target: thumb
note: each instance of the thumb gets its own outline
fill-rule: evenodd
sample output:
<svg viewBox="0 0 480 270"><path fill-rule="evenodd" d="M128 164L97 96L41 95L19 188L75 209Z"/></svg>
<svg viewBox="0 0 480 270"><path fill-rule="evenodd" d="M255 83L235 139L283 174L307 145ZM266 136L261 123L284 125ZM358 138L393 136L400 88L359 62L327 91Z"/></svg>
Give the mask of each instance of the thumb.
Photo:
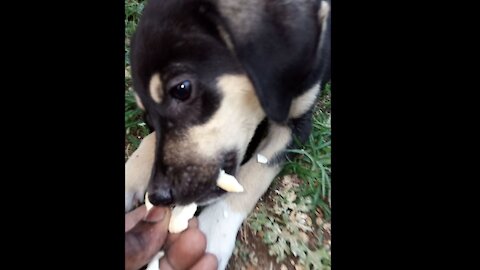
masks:
<svg viewBox="0 0 480 270"><path fill-rule="evenodd" d="M153 207L144 219L139 222L130 230L125 233L125 270L135 270L140 268L149 262L158 251L160 250L164 243L168 234L168 227L170 216L170 209L162 207Z"/></svg>

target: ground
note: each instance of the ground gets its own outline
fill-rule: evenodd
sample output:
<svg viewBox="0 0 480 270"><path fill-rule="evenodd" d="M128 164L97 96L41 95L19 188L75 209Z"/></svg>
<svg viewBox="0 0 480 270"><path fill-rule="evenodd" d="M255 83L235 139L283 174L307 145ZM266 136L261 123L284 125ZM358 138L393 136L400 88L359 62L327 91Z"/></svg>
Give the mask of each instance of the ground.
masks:
<svg viewBox="0 0 480 270"><path fill-rule="evenodd" d="M325 220L321 210L317 207L314 221L308 213L308 204L310 200L306 199L297 200L295 191L290 189L299 187L302 180L291 174L278 179L274 183L262 198L241 228L237 236L236 248L227 268L231 270L264 269L330 269L330 222Z"/></svg>
<svg viewBox="0 0 480 270"><path fill-rule="evenodd" d="M290 151L298 155L292 160L288 161L283 170L275 180L243 224L237 236L236 248L228 266L228 270L271 269L331 269L330 260L331 256L330 247L330 189L331 185L330 172L331 155L330 98L330 85L322 91L313 116L313 132L306 143L297 145L296 149ZM125 56L125 161L137 147L142 138L147 135L149 131L142 119L142 113L136 106L134 99L130 72L129 53L130 39L144 6L144 0L125 0Z"/></svg>

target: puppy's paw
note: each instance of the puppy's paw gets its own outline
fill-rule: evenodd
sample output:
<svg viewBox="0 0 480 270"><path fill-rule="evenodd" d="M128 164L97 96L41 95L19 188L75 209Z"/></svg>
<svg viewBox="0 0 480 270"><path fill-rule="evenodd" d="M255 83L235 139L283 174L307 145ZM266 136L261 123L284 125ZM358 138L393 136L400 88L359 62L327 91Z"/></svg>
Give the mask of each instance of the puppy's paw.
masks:
<svg viewBox="0 0 480 270"><path fill-rule="evenodd" d="M244 214L232 211L228 205L222 200L221 200L203 209L198 218L200 230L206 235L207 243L207 251L217 256L218 262L218 270L224 270L226 267L235 247L235 242L237 233L245 217Z"/></svg>
<svg viewBox="0 0 480 270"><path fill-rule="evenodd" d="M144 197L149 181L154 161L155 147L155 133L151 133L143 139L136 151L132 154L125 164L125 213L131 210L138 204L144 202Z"/></svg>
<svg viewBox="0 0 480 270"><path fill-rule="evenodd" d="M138 204L143 203L144 197L144 192L140 191L130 190L129 191L125 191L125 213L126 213L134 209Z"/></svg>

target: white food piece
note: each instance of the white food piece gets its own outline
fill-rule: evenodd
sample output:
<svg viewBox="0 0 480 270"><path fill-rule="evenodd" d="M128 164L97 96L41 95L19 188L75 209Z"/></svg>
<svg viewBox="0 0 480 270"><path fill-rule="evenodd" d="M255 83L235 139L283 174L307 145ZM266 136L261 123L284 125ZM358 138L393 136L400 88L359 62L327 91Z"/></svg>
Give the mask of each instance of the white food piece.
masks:
<svg viewBox="0 0 480 270"><path fill-rule="evenodd" d="M159 264L159 260L164 256L164 252L163 251L159 251L150 262L147 267L146 270L158 270L160 269Z"/></svg>
<svg viewBox="0 0 480 270"><path fill-rule="evenodd" d="M145 197L145 204L147 211L148 212L153 206L153 204L149 201L148 196L148 192L146 192Z"/></svg>
<svg viewBox="0 0 480 270"><path fill-rule="evenodd" d="M174 233L178 233L184 231L188 226L188 222L194 215L197 209L197 205L194 203L184 206L177 206L173 208L169 224L169 232ZM147 213L154 205L149 201L148 196L148 191L145 195L145 202Z"/></svg>
<svg viewBox="0 0 480 270"><path fill-rule="evenodd" d="M244 190L243 186L238 182L234 176L227 174L224 170L220 170L220 172L219 176L217 180L217 186L223 189L228 192L243 192Z"/></svg>
<svg viewBox="0 0 480 270"><path fill-rule="evenodd" d="M267 157L266 157L261 154L257 154L257 161L258 163L267 164L268 162L268 161Z"/></svg>
<svg viewBox="0 0 480 270"><path fill-rule="evenodd" d="M194 215L197 209L197 204L195 203L191 203L191 204L184 206L177 206L173 208L170 220L169 227L169 232L172 233L178 233L184 231L188 226L188 222Z"/></svg>

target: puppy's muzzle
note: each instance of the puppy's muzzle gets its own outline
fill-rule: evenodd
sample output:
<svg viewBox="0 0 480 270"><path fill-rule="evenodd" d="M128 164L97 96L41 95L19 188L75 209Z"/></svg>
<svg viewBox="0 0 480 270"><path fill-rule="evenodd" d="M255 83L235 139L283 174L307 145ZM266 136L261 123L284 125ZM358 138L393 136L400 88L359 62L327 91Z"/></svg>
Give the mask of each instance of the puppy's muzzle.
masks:
<svg viewBox="0 0 480 270"><path fill-rule="evenodd" d="M209 196L214 192L219 192L218 187L216 185L216 180L219 175L220 167L216 165L192 165L177 167L167 167L166 172L157 172L152 178L148 189L149 193L149 200L155 205L162 205L167 206L175 203L182 205L200 201Z"/></svg>
<svg viewBox="0 0 480 270"><path fill-rule="evenodd" d="M163 182L158 184L153 188L151 190L149 187L149 199L152 204L158 206L168 206L172 204L173 204L174 200L173 191L172 192L172 187L169 183Z"/></svg>

